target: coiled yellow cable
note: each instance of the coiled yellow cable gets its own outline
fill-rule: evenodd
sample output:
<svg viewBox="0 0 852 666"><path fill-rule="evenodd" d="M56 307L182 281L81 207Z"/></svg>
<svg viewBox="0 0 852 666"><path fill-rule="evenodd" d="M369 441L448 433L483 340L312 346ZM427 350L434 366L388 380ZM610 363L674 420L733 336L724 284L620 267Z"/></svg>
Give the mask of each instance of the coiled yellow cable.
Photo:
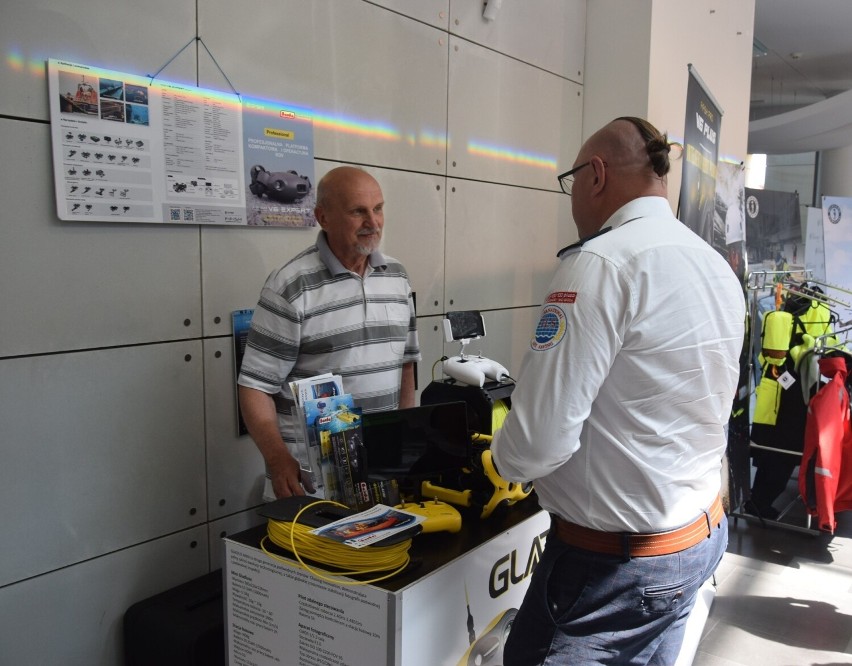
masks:
<svg viewBox="0 0 852 666"><path fill-rule="evenodd" d="M291 560L282 557L270 551L266 543L267 539L277 546L291 552L302 567L320 579L342 585L364 585L388 579L404 570L410 562L409 550L411 546L411 539L389 546L369 546L359 549L310 533L314 528L298 523L301 514L307 509L322 503L348 508L336 502L322 500L303 507L290 522L268 519L267 534L261 541L260 546L262 551L277 561L292 564ZM303 556L311 561L332 566L340 571L330 572L320 572L310 566L303 560ZM384 575L367 580L340 580L345 576L369 574L381 572L389 572Z"/></svg>

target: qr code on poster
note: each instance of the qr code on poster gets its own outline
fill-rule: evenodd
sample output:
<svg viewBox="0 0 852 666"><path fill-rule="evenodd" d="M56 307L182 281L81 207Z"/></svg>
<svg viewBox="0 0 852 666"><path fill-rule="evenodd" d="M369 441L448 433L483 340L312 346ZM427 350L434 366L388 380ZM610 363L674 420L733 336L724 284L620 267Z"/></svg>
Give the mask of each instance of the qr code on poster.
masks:
<svg viewBox="0 0 852 666"><path fill-rule="evenodd" d="M183 220L186 222L193 222L194 220L194 210L192 209L184 209L183 212Z"/></svg>
<svg viewBox="0 0 852 666"><path fill-rule="evenodd" d="M169 209L169 215L170 221L177 222L181 222L181 209L173 207Z"/></svg>

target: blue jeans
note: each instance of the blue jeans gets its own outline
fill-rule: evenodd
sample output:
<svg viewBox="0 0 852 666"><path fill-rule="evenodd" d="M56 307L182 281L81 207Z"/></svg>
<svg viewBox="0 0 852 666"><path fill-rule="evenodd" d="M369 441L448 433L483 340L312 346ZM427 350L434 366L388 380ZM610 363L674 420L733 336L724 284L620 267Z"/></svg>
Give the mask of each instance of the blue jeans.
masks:
<svg viewBox="0 0 852 666"><path fill-rule="evenodd" d="M567 545L554 536L548 538L542 558L534 572L527 592L512 626L504 651L504 666L541 666L603 664L650 664L669 665L675 662L683 640L686 620L695 602L697 591L716 569L727 546L727 521L725 517L711 536L691 548L671 555L630 558L593 553Z"/></svg>

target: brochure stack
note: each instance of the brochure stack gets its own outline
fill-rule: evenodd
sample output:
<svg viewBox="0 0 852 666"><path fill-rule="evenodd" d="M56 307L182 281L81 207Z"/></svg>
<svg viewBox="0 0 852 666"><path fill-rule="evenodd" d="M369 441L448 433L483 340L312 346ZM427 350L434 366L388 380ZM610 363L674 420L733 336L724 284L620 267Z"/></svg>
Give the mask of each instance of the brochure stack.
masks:
<svg viewBox="0 0 852 666"><path fill-rule="evenodd" d="M355 406L352 395L343 392L341 376L325 374L291 383L291 390L295 398L298 421L302 426L309 469L313 475L318 494L327 499L340 502L352 508L363 509L373 505L367 482L367 463L361 424L361 409Z"/></svg>

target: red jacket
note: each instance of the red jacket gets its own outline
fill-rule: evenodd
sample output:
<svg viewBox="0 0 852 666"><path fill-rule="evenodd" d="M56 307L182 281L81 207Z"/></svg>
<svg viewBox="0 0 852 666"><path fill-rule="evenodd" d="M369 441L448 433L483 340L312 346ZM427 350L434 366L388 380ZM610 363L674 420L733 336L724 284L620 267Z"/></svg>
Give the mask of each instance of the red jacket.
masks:
<svg viewBox="0 0 852 666"><path fill-rule="evenodd" d="M799 471L799 491L810 514L818 517L818 528L833 533L836 527L835 512L852 510L852 426L850 422L850 398L845 385L848 373L845 357L826 357L819 360L820 374L830 377L830 381L819 389L809 402L805 431L804 452Z"/></svg>

